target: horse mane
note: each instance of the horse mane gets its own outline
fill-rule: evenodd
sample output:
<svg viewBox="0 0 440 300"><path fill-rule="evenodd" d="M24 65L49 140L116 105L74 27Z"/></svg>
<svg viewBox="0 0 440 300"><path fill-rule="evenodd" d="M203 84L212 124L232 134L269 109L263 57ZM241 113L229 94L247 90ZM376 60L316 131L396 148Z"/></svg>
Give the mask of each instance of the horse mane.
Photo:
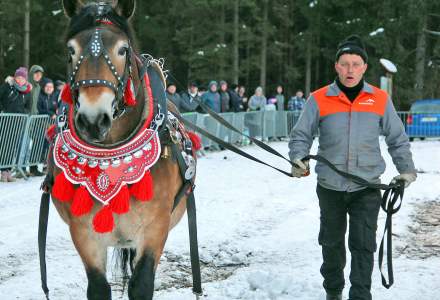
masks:
<svg viewBox="0 0 440 300"><path fill-rule="evenodd" d="M100 17L98 11L98 7L97 3L90 3L85 5L81 8L80 12L71 18L69 26L67 31L65 40L67 41L79 33L85 30L101 25L101 23L99 23L99 19L105 19L111 22L126 34L130 40L134 43L134 38L133 31L129 23L126 18L120 16L114 9L110 4L105 6L103 13Z"/></svg>

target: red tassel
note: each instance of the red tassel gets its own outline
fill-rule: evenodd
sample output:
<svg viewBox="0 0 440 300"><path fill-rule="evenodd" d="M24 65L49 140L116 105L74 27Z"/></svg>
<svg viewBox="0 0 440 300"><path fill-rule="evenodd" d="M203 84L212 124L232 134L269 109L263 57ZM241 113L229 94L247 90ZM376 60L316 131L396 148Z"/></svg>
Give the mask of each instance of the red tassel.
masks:
<svg viewBox="0 0 440 300"><path fill-rule="evenodd" d="M109 206L105 206L98 212L97 212L93 220L93 225L95 232L100 233L107 233L112 231L114 227L114 219L112 213L112 212Z"/></svg>
<svg viewBox="0 0 440 300"><path fill-rule="evenodd" d="M50 125L46 131L46 133L45 138L46 138L48 142L52 143L53 140L56 134L56 125L54 124L52 125Z"/></svg>
<svg viewBox="0 0 440 300"><path fill-rule="evenodd" d="M94 204L93 200L90 195L85 186L80 186L82 187L77 188L74 195L73 200L71 207L71 212L74 216L78 216L78 217L89 213L91 210Z"/></svg>
<svg viewBox="0 0 440 300"><path fill-rule="evenodd" d="M61 100L66 103L71 105L73 104L73 100L71 90L70 84L65 84L65 85L61 93Z"/></svg>
<svg viewBox="0 0 440 300"><path fill-rule="evenodd" d="M117 214L124 214L128 212L130 207L130 194L127 185L124 185L119 192L110 202L110 207L111 211Z"/></svg>
<svg viewBox="0 0 440 300"><path fill-rule="evenodd" d="M68 181L64 174L64 172L62 172L56 177L55 182L52 190L52 194L54 198L61 202L67 202L71 201L74 193L74 188L72 183Z"/></svg>
<svg viewBox="0 0 440 300"><path fill-rule="evenodd" d="M138 182L132 185L131 184L130 191L131 195L135 197L138 200L143 202L148 201L152 199L154 195L153 183L153 179L150 171L149 171L144 174L144 175L142 179Z"/></svg>
<svg viewBox="0 0 440 300"><path fill-rule="evenodd" d="M187 133L190 138L191 141L193 146L193 149L196 151L200 150L202 148L201 139L196 133L188 131Z"/></svg>
<svg viewBox="0 0 440 300"><path fill-rule="evenodd" d="M129 77L124 93L124 103L128 106L135 106L136 104L136 99L134 93L134 88L131 77L130 79Z"/></svg>

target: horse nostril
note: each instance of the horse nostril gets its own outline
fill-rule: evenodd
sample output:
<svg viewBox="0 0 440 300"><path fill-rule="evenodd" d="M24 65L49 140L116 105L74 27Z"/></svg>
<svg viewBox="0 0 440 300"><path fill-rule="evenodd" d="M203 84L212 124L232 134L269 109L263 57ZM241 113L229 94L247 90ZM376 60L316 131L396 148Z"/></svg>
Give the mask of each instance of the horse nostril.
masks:
<svg viewBox="0 0 440 300"><path fill-rule="evenodd" d="M85 115L83 114L79 114L77 118L77 120L76 124L78 128L79 129L83 130L87 128L89 122L88 121Z"/></svg>
<svg viewBox="0 0 440 300"><path fill-rule="evenodd" d="M111 120L109 116L105 113L100 115L98 120L97 123L98 128L103 128L107 129L110 128L111 124Z"/></svg>

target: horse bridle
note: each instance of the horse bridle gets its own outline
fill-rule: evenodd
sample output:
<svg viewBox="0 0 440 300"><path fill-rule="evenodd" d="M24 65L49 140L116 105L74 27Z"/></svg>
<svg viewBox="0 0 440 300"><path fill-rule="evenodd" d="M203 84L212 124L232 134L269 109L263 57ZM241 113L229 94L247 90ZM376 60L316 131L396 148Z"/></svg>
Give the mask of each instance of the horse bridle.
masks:
<svg viewBox="0 0 440 300"><path fill-rule="evenodd" d="M124 95L128 80L132 76L131 55L133 50L129 39L126 51L126 61L124 69L124 73L121 76L117 71L116 67L113 63L109 54L103 43L101 34L102 28L97 27L88 45L85 50L80 56L74 67L71 65L72 61L69 55L69 66L71 66L71 72L68 77L69 79L73 99L76 107L78 107L79 103L76 98L78 93L76 93L81 87L102 86L108 87L114 91L116 96L112 103L113 119L117 119L124 114L127 108L123 100ZM89 79L76 81L76 76L83 62L90 57L98 59L102 56L113 75L117 79L117 84L107 80L101 79ZM98 19L95 21L99 24L114 25L110 20L104 17L104 7L109 4L102 3L98 3Z"/></svg>

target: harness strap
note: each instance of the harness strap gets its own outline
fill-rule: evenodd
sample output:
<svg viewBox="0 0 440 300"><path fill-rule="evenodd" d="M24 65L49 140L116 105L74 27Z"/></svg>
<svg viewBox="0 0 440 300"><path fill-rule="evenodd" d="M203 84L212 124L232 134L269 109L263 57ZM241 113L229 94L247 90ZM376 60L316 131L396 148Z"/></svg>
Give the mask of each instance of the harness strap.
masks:
<svg viewBox="0 0 440 300"><path fill-rule="evenodd" d="M49 300L49 290L47 284L47 280L46 257L46 247L47 231L49 210L50 198L50 192L43 192L41 199L39 216L38 239L39 256L40 266L40 272L42 288L45 294L47 300Z"/></svg>
<svg viewBox="0 0 440 300"><path fill-rule="evenodd" d="M193 293L197 296L203 296L203 291L201 285L201 280L200 261L198 249L197 226L196 208L194 194L194 189L193 184L191 180L185 180L185 174L187 167L183 158L176 144L173 143L171 147L172 148L173 156L177 158L182 180L185 181L175 199L173 210L177 207L184 195L187 194L187 200L186 207L187 205L188 227L189 231L190 253L191 263L193 282ZM189 188L190 190L189 195L187 192Z"/></svg>

